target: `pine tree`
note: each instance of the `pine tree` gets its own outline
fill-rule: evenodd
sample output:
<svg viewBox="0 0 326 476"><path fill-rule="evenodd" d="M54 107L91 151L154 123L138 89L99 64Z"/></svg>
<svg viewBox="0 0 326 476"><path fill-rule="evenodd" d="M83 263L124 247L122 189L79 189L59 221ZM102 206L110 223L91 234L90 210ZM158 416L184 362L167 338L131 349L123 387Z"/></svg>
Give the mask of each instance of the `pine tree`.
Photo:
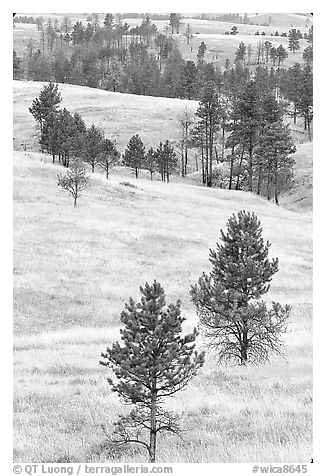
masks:
<svg viewBox="0 0 326 476"><path fill-rule="evenodd" d="M121 343L117 342L102 355L103 360L99 363L112 369L117 380L107 379L113 391L118 393L123 402L134 406L128 416L120 416L111 439L115 443L124 445L130 443L135 443L145 447L149 455L149 462L155 462L156 456L157 438L158 434L164 431L180 434L180 428L178 424L178 416L165 410L162 405L165 398L173 395L180 390L184 389L204 363L204 353L195 351L196 328L192 333L182 336L182 323L186 320L181 315L181 303L166 305L165 293L160 283L154 281L153 285L145 284L144 288L140 288L142 295L141 301L137 303L131 298L125 306L125 310L121 313L121 320L125 327L121 331Z"/></svg>
<svg viewBox="0 0 326 476"><path fill-rule="evenodd" d="M278 120L265 126L257 148L256 153L260 167L260 172L259 174L261 178L260 189L265 188L264 193L269 201L274 196L275 203L279 205L279 195L284 191L290 188L292 183L294 160L291 156L296 150L288 127L283 124L281 120Z"/></svg>
<svg viewBox="0 0 326 476"><path fill-rule="evenodd" d="M175 171L177 164L177 160L175 152L172 146L168 140L163 144L161 141L155 153L155 158L158 170L161 175L161 179L165 182L165 181L170 182L170 175Z"/></svg>
<svg viewBox="0 0 326 476"><path fill-rule="evenodd" d="M119 162L120 154L117 149L115 142L108 139L103 139L102 142L101 150L98 157L97 162L98 166L104 170L106 175L107 180L109 177L109 173L112 167L116 166Z"/></svg>
<svg viewBox="0 0 326 476"><path fill-rule="evenodd" d="M245 60L246 50L246 44L245 46L244 42L240 42L238 47L235 53L235 61L243 61Z"/></svg>
<svg viewBox="0 0 326 476"><path fill-rule="evenodd" d="M139 171L143 166L144 161L145 157L145 147L139 135L137 134L132 136L128 143L123 156L123 161L124 165L133 169L135 173L136 178L138 179Z"/></svg>
<svg viewBox="0 0 326 476"><path fill-rule="evenodd" d="M210 347L217 349L219 362L228 361L244 365L251 363L257 364L268 360L270 351L282 354L282 342L278 335L286 331L286 324L290 310L289 306L282 307L279 303L272 303L271 309L267 309L266 304L259 299L263 294L267 293L272 277L278 270L278 259L268 260L270 242L264 243L262 236L262 229L259 221L254 213L242 211L236 215L232 215L227 222L227 232L220 231L222 244L217 243L216 250L210 250L210 261L212 265L212 270L209 274L203 273L197 284L191 287L191 296L194 303Z"/></svg>
<svg viewBox="0 0 326 476"><path fill-rule="evenodd" d="M90 164L92 169L92 173L94 172L96 163L100 161L100 157L103 152L103 147L104 135L102 131L93 124L87 130L84 138L83 149L83 160L89 164Z"/></svg>
<svg viewBox="0 0 326 476"><path fill-rule="evenodd" d="M181 95L187 99L194 99L196 95L197 77L197 69L195 63L192 61L187 61L183 68L181 76L180 85L180 89Z"/></svg>
<svg viewBox="0 0 326 476"><path fill-rule="evenodd" d="M258 142L261 125L261 105L259 93L256 81L250 80L246 84L244 89L237 101L235 102L234 113L235 120L231 132L233 144L241 144L243 149L242 158L244 152L247 152L248 190L253 192L253 164L254 150Z"/></svg>
<svg viewBox="0 0 326 476"><path fill-rule="evenodd" d="M285 61L285 60L288 56L288 54L283 45L279 45L277 49L275 50L277 51L278 67L280 67L281 63Z"/></svg>
<svg viewBox="0 0 326 476"><path fill-rule="evenodd" d="M157 171L156 155L154 150L152 146L147 152L145 156L145 158L143 166L144 169L149 171L150 172L151 182L153 179L153 174Z"/></svg>
<svg viewBox="0 0 326 476"><path fill-rule="evenodd" d="M198 48L197 55L197 64L198 68L202 68L204 65L204 59L207 48L206 44L202 41Z"/></svg>
<svg viewBox="0 0 326 476"><path fill-rule="evenodd" d="M53 82L49 82L48 85L44 85L37 98L34 99L30 108L29 107L29 111L33 116L40 126L41 132L44 121L48 114L52 112L57 112L58 106L62 99L61 94L58 90L58 84L54 84Z"/></svg>
<svg viewBox="0 0 326 476"><path fill-rule="evenodd" d="M222 117L222 112L221 101L216 91L213 83L209 82L205 86L201 94L199 105L195 114L198 119L197 122L197 136L198 134L198 128L202 129L202 137L204 138L203 147L205 154L205 182L208 187L212 187L212 176L213 166L214 148L217 137L217 132L220 128Z"/></svg>
<svg viewBox="0 0 326 476"><path fill-rule="evenodd" d="M313 118L313 73L312 68L308 63L302 70L301 80L299 86L298 110L300 115L303 116L305 125L305 130L308 130L309 138L310 142L312 140L311 129L311 125Z"/></svg>
<svg viewBox="0 0 326 476"><path fill-rule="evenodd" d="M296 29L291 29L289 32L289 37L288 35L289 41L289 45L288 47L291 52L295 52L300 49L298 34Z"/></svg>

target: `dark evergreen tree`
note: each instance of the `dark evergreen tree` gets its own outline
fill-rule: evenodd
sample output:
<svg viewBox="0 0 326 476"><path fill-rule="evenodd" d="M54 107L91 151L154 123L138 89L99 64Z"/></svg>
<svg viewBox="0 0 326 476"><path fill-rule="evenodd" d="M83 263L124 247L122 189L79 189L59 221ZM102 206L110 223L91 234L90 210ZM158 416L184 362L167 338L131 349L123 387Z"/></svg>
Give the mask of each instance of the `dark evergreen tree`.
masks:
<svg viewBox="0 0 326 476"><path fill-rule="evenodd" d="M256 150L256 154L259 163L258 188L257 192L259 193L263 190L269 201L274 196L275 203L279 205L279 195L284 191L290 188L292 184L294 160L291 156L296 150L288 127L283 124L280 119L265 126L263 132Z"/></svg>
<svg viewBox="0 0 326 476"><path fill-rule="evenodd" d="M312 139L311 129L311 125L313 118L313 74L312 67L307 64L302 70L301 80L299 86L298 110L300 115L304 118L305 130L308 130L309 138L310 142Z"/></svg>
<svg viewBox="0 0 326 476"><path fill-rule="evenodd" d="M215 143L217 139L217 133L221 126L222 112L220 98L216 91L213 83L209 82L203 89L201 95L198 109L195 114L197 118L197 129L196 134L201 136L203 138L203 142L201 142L205 156L205 171L204 175L205 179L205 184L209 187L213 186L212 185L213 160L215 152ZM199 132L198 128L201 128L202 133Z"/></svg>
<svg viewBox="0 0 326 476"><path fill-rule="evenodd" d="M313 48L311 45L304 49L303 54L303 58L307 65L312 66L313 62Z"/></svg>
<svg viewBox="0 0 326 476"><path fill-rule="evenodd" d="M103 138L101 146L101 151L98 156L97 163L100 168L105 171L106 177L108 180L110 170L119 163L120 154L118 151L114 142L108 139Z"/></svg>
<svg viewBox="0 0 326 476"><path fill-rule="evenodd" d="M262 125L261 120L261 116L262 112L259 93L256 82L251 79L246 85L243 92L235 103L234 110L235 120L232 126L231 132L232 136L232 144L242 144L242 158L244 151L248 152L247 153L248 190L253 192L253 159L255 146L258 144L260 129Z"/></svg>
<svg viewBox="0 0 326 476"><path fill-rule="evenodd" d="M145 147L139 135L137 134L132 136L125 150L123 157L123 164L128 167L134 170L136 178L138 178L139 170L143 167L145 156Z"/></svg>
<svg viewBox="0 0 326 476"><path fill-rule="evenodd" d="M158 172L161 174L161 178L165 183L165 181L170 182L170 176L175 170L177 166L177 158L173 147L168 140L163 144L161 141L155 153L155 158L157 165Z"/></svg>
<svg viewBox="0 0 326 476"><path fill-rule="evenodd" d="M190 100L196 98L197 75L197 69L195 63L192 61L187 61L183 68L183 70L181 74L180 87L181 96L186 98Z"/></svg>
<svg viewBox="0 0 326 476"><path fill-rule="evenodd" d="M17 54L15 50L13 50L13 78L14 80L18 80L21 79L23 71L23 67L22 62L23 64L22 58L20 58Z"/></svg>
<svg viewBox="0 0 326 476"><path fill-rule="evenodd" d="M34 99L30 108L29 107L29 111L33 116L40 126L41 133L42 131L42 127L45 119L49 114L53 112L57 112L59 103L62 101L61 94L58 90L58 84L54 84L53 82L49 82L48 85L44 85L37 98Z"/></svg>
<svg viewBox="0 0 326 476"><path fill-rule="evenodd" d="M246 47L244 43L245 42L240 42L240 43L235 53L235 61L244 61L245 59L246 51Z"/></svg>
<svg viewBox="0 0 326 476"><path fill-rule="evenodd" d="M149 148L145 156L145 159L143 164L143 168L148 171L150 172L151 182L153 179L153 174L156 172L157 168L156 155L154 150L152 146L151 148Z"/></svg>
<svg viewBox="0 0 326 476"><path fill-rule="evenodd" d="M210 261L213 267L209 274L203 273L197 284L191 287L191 296L194 303L210 347L215 348L218 352L218 362L227 361L244 365L251 363L257 364L268 360L270 350L282 354L282 342L279 335L286 330L286 324L290 310L289 306L282 307L279 303L273 303L269 310L264 302L259 298L268 291L272 277L278 270L278 259L268 260L269 242L265 244L262 237L262 228L257 216L253 213L242 211L228 219L226 234L221 230L221 244L217 243L216 250L210 250Z"/></svg>
<svg viewBox="0 0 326 476"><path fill-rule="evenodd" d="M298 38L297 30L295 29L291 29L289 32L288 38L289 40L288 47L291 52L295 52L300 49L299 36Z"/></svg>
<svg viewBox="0 0 326 476"><path fill-rule="evenodd" d="M164 289L158 282L154 281L153 285L145 284L144 288L140 288L142 295L141 301L137 303L132 299L125 305L125 309L121 314L121 320L125 327L121 331L121 342L116 342L103 353L101 364L112 369L116 379L107 378L113 391L117 393L124 403L134 405L128 416L121 416L115 424L115 429L111 438L112 442L123 445L131 443L139 444L147 450L149 457L149 462L153 463L156 459L158 434L164 431L180 434L180 428L178 424L178 416L164 409L163 405L164 399L185 388L202 366L204 362L204 353L195 351L196 328L192 333L182 335L182 323L186 320L181 315L181 303L166 305Z"/></svg>
<svg viewBox="0 0 326 476"><path fill-rule="evenodd" d="M202 68L204 65L204 59L207 48L206 44L202 41L198 48L197 55L197 64L198 68Z"/></svg>
<svg viewBox="0 0 326 476"><path fill-rule="evenodd" d="M82 150L83 148L83 154L82 152L83 160L90 165L92 169L92 173L94 172L97 162L101 161L101 157L103 153L103 148L104 134L102 130L101 130L93 124L87 130L84 136L83 145Z"/></svg>
<svg viewBox="0 0 326 476"><path fill-rule="evenodd" d="M181 17L179 13L171 13L169 19L169 23L171 27L172 31L172 35L173 35L175 31L178 35L180 29L181 21Z"/></svg>
<svg viewBox="0 0 326 476"><path fill-rule="evenodd" d="M277 49L276 48L277 54L278 64L279 68L280 66L285 60L288 56L288 54L283 45L279 45Z"/></svg>

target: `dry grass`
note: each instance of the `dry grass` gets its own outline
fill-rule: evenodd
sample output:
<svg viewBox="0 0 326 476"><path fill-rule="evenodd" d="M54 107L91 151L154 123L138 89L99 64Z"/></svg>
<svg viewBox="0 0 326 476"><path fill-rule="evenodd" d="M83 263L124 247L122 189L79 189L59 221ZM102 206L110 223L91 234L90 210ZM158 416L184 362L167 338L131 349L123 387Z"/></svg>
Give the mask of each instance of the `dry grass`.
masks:
<svg viewBox="0 0 326 476"><path fill-rule="evenodd" d="M48 462L64 462L145 461L146 457L135 448L124 448L121 453L109 447L99 424L105 422L108 432L122 407L105 382L106 370L97 363L105 346L118 337L119 313L129 296L138 297L138 286L157 278L165 287L169 300L181 298L189 326L196 324L197 319L188 294L189 287L208 266L208 248L213 247L229 215L243 208L255 211L261 220L265 239L272 241L271 255L280 257L280 270L272 283L269 298L292 304L293 308L287 342L287 360L273 359L270 364L257 368L218 368L211 354L198 378L184 391L168 402L169 407L183 412L184 441L168 437L160 441L158 455L159 462L308 462L312 455L311 437L312 365L311 347L312 259L311 217L293 213L246 193L206 189L178 183L166 184L128 177L128 181L138 188L125 187L126 176L117 172L107 181L95 172L88 192L74 210L71 199L56 187L56 174L60 166L49 164L42 154L15 152L14 215L15 409L15 461Z"/></svg>
<svg viewBox="0 0 326 476"><path fill-rule="evenodd" d="M172 140L178 140L178 116L187 107L190 112L195 112L198 102L194 101L166 98L142 96L110 92L102 90L72 85L60 84L59 88L63 99L60 107L65 107L74 113L79 112L87 124L93 123L102 128L109 137L113 137L115 133L119 132L118 145L120 149L124 150L131 136L138 133L147 147L157 147L160 141L164 141L168 138ZM22 143L27 143L28 149L37 147L36 133L34 120L28 110L34 98L37 97L44 83L40 82L14 81L14 148L22 148Z"/></svg>
<svg viewBox="0 0 326 476"><path fill-rule="evenodd" d="M294 181L295 179L294 187L288 192L281 197L280 203L290 209L301 212L311 212L313 204L313 144L308 142L308 143L297 144L297 150L293 157L296 161L295 166L295 174Z"/></svg>

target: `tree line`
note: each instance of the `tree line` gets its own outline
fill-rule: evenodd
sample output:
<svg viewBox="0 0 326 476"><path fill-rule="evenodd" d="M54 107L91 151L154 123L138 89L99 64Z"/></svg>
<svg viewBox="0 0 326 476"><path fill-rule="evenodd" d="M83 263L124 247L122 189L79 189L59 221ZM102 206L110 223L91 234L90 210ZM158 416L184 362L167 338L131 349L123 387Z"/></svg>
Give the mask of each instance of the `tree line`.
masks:
<svg viewBox="0 0 326 476"><path fill-rule="evenodd" d="M106 172L107 179L112 167L119 165L131 167L137 179L141 170L148 171L152 180L155 173L160 175L162 181L170 181L171 175L177 171L184 177L189 173L189 157L196 158L197 170L201 170L202 183L209 187L216 186L224 188L254 192L278 203L280 194L292 186L294 160L291 156L296 150L288 125L284 125L285 104L276 100L269 83L273 80L264 68L257 68L255 78L246 77L246 71L240 64L238 74L228 85L229 95L218 90L214 81L208 81L202 91L198 107L193 116L186 108L178 118L179 134L178 140L161 142L156 148L150 147L146 150L140 135L134 134L130 139L123 154L117 150L116 141L105 138L103 132L93 124L87 128L79 113L72 114L66 109L57 109L61 99L57 84L51 83L42 89L38 98L34 99L30 110L40 127L40 146L42 150L52 154L54 163L56 157L65 166L69 166L70 157L79 157L91 167L93 173L96 167ZM309 132L312 118L312 89L308 103L307 98L309 91L307 85L312 79L312 74L307 81L300 80L301 90L297 83L297 72L304 76L308 73L295 65L288 75L282 79L282 87L295 103L295 121L298 114L306 118ZM296 84L296 89L290 85Z"/></svg>
<svg viewBox="0 0 326 476"><path fill-rule="evenodd" d="M66 15L61 22L50 18L46 21L41 17L37 17L37 25L40 30L39 45L33 40L28 41L24 57L20 57L14 51L14 78L41 81L52 81L79 85L135 94L198 99L200 90L205 84L205 69L214 70L217 81L227 85L231 72L229 59L224 67L206 61L207 47L204 41L199 45L197 53L197 62L183 59L173 35L179 30L181 23L180 15L171 13L169 17L170 31L159 32L149 14L144 18L139 26L132 27L111 14L107 14L101 27L98 16L94 14L86 25L79 21L72 25L70 18ZM263 64L281 67L287 56L287 50L281 45L276 48L268 41L257 46L256 53L249 44L244 52L241 42L234 60L243 60L246 54L248 65ZM189 23L184 32L190 46L193 36ZM312 27L309 36L309 42L312 37Z"/></svg>
<svg viewBox="0 0 326 476"><path fill-rule="evenodd" d="M57 84L51 82L42 88L38 97L34 99L29 110L39 125L40 135L39 143L42 151L52 155L54 164L57 156L59 163L66 167L70 166L70 160L78 158L90 166L93 173L96 167L105 172L108 179L110 170L115 166L120 165L131 168L138 179L140 170L149 170L152 181L154 173L159 173L162 181L169 182L171 174L175 172L178 163L175 151L169 140L160 143L156 149L150 147L147 151L140 136L136 134L131 137L123 154L118 151L116 141L105 138L103 131L93 124L87 127L80 114L71 112L65 108L59 110L59 105L62 99Z"/></svg>

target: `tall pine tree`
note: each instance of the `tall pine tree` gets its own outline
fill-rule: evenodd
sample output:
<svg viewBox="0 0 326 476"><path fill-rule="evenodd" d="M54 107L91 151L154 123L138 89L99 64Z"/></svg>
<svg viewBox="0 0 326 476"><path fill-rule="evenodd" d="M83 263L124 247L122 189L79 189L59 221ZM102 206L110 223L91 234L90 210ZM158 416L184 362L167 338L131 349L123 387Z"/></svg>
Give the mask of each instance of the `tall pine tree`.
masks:
<svg viewBox="0 0 326 476"><path fill-rule="evenodd" d="M185 388L195 376L198 370L204 364L204 353L195 351L196 328L190 333L182 336L182 323L186 320L181 315L181 302L167 306L163 287L158 282L154 281L153 285L145 284L144 288L140 288L142 295L141 300L137 304L131 297L124 310L121 314L121 320L125 327L121 331L121 343L117 342L102 355L103 360L99 363L112 369L116 379L107 378L113 391L118 393L123 402L134 406L128 416L121 416L115 424L115 429L111 439L115 443L124 445L130 443L137 443L148 450L149 462L156 462L157 435L164 431L180 434L177 415L167 411L162 406L164 399Z"/></svg>
<svg viewBox="0 0 326 476"><path fill-rule="evenodd" d="M290 310L289 306L282 307L279 303L272 303L271 309L267 309L266 304L260 299L263 294L267 293L272 277L278 270L278 259L269 260L268 255L270 244L263 241L261 226L256 214L243 211L233 215L228 220L226 234L221 230L221 244L217 243L216 250L211 250L209 259L213 269L209 274L203 273L197 284L191 287L191 296L194 303L210 347L218 350L218 361L228 361L244 365L251 362L255 364L268 360L270 350L282 354L282 342L279 335L286 330L286 323Z"/></svg>

